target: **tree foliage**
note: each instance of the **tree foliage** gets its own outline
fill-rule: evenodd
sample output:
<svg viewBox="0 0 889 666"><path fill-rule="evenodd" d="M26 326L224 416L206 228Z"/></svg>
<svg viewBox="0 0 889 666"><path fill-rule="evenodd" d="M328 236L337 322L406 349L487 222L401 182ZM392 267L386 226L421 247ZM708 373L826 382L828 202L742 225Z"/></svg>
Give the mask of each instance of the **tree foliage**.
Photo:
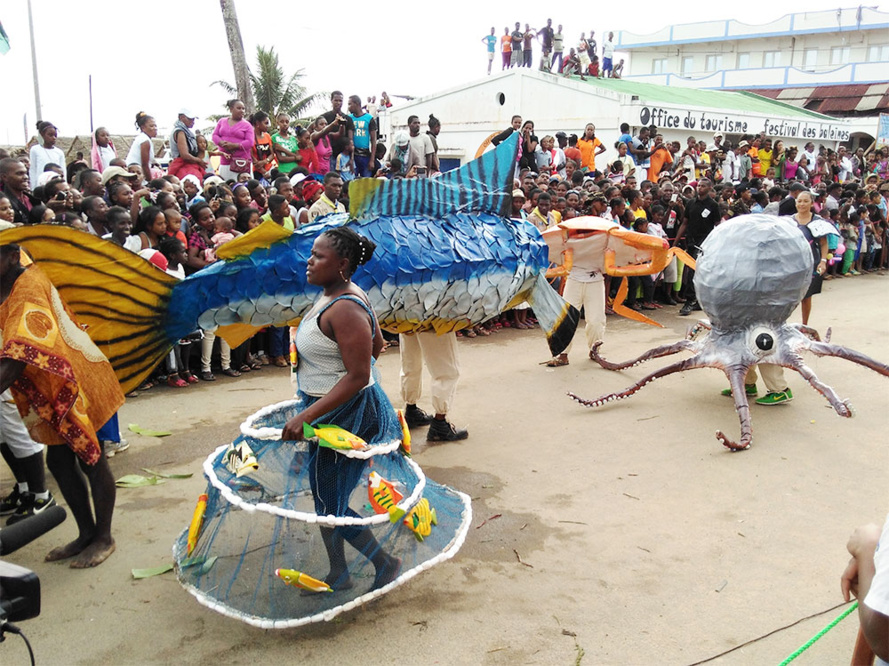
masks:
<svg viewBox="0 0 889 666"><path fill-rule="evenodd" d="M273 118L279 113L284 112L297 119L304 117L314 104L321 102L324 97L323 93L310 93L301 81L306 76L303 68L288 76L285 73L273 46L267 49L259 44L257 48L255 72L252 68L248 74L257 109L265 110ZM232 96L237 96L237 88L228 82L222 80L213 82Z"/></svg>

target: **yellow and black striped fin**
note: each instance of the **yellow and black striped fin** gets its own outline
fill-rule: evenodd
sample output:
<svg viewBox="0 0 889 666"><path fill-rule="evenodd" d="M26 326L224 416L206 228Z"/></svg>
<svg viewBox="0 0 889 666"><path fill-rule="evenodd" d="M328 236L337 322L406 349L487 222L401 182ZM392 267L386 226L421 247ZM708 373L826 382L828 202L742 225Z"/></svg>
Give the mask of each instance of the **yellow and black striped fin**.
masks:
<svg viewBox="0 0 889 666"><path fill-rule="evenodd" d="M130 251L90 234L67 227L47 225L35 225L0 231L0 244L15 243L24 248L50 280L95 343L110 361L125 393L137 388L171 348L173 342L165 334L163 324L170 300L171 291L177 280Z"/></svg>

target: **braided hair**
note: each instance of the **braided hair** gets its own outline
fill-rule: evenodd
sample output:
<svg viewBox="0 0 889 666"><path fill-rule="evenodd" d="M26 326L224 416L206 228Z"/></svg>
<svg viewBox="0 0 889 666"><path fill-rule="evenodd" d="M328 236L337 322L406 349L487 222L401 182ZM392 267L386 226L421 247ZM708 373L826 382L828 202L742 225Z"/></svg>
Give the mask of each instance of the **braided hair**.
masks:
<svg viewBox="0 0 889 666"><path fill-rule="evenodd" d="M375 243L348 227L335 227L325 231L322 235L327 237L331 245L338 254L349 261L349 276L353 274L357 267L366 263L370 260L376 247Z"/></svg>

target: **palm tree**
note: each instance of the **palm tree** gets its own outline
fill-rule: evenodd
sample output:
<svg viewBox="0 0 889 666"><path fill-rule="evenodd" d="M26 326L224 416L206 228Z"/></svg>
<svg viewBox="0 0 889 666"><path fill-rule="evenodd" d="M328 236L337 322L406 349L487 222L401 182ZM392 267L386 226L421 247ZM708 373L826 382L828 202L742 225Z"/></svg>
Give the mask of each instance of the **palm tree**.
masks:
<svg viewBox="0 0 889 666"><path fill-rule="evenodd" d="M285 113L298 120L316 103L323 101L324 93L311 93L300 83L305 75L303 68L286 77L274 47L265 48L259 44L257 48L257 59L256 74L252 70L248 73L251 91L255 96L257 108L264 110L273 117L280 113ZM215 81L213 85L218 85L231 95L237 94L237 89L226 81Z"/></svg>
<svg viewBox="0 0 889 666"><path fill-rule="evenodd" d="M248 71L239 24L233 0L220 0L220 4L235 75L236 87L232 87L230 94L243 100L249 114L254 110L253 96L249 86Z"/></svg>

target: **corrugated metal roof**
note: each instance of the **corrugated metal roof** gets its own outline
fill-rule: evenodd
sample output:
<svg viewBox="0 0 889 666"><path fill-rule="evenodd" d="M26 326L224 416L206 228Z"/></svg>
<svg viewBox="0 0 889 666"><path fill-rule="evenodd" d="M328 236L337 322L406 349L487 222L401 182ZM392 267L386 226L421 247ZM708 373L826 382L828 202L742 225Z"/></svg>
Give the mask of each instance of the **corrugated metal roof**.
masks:
<svg viewBox="0 0 889 666"><path fill-rule="evenodd" d="M853 113L864 113L878 111L889 111L889 82L878 84L855 84L820 86L813 88L791 88L757 89L748 91L766 98L778 100L822 114Z"/></svg>

